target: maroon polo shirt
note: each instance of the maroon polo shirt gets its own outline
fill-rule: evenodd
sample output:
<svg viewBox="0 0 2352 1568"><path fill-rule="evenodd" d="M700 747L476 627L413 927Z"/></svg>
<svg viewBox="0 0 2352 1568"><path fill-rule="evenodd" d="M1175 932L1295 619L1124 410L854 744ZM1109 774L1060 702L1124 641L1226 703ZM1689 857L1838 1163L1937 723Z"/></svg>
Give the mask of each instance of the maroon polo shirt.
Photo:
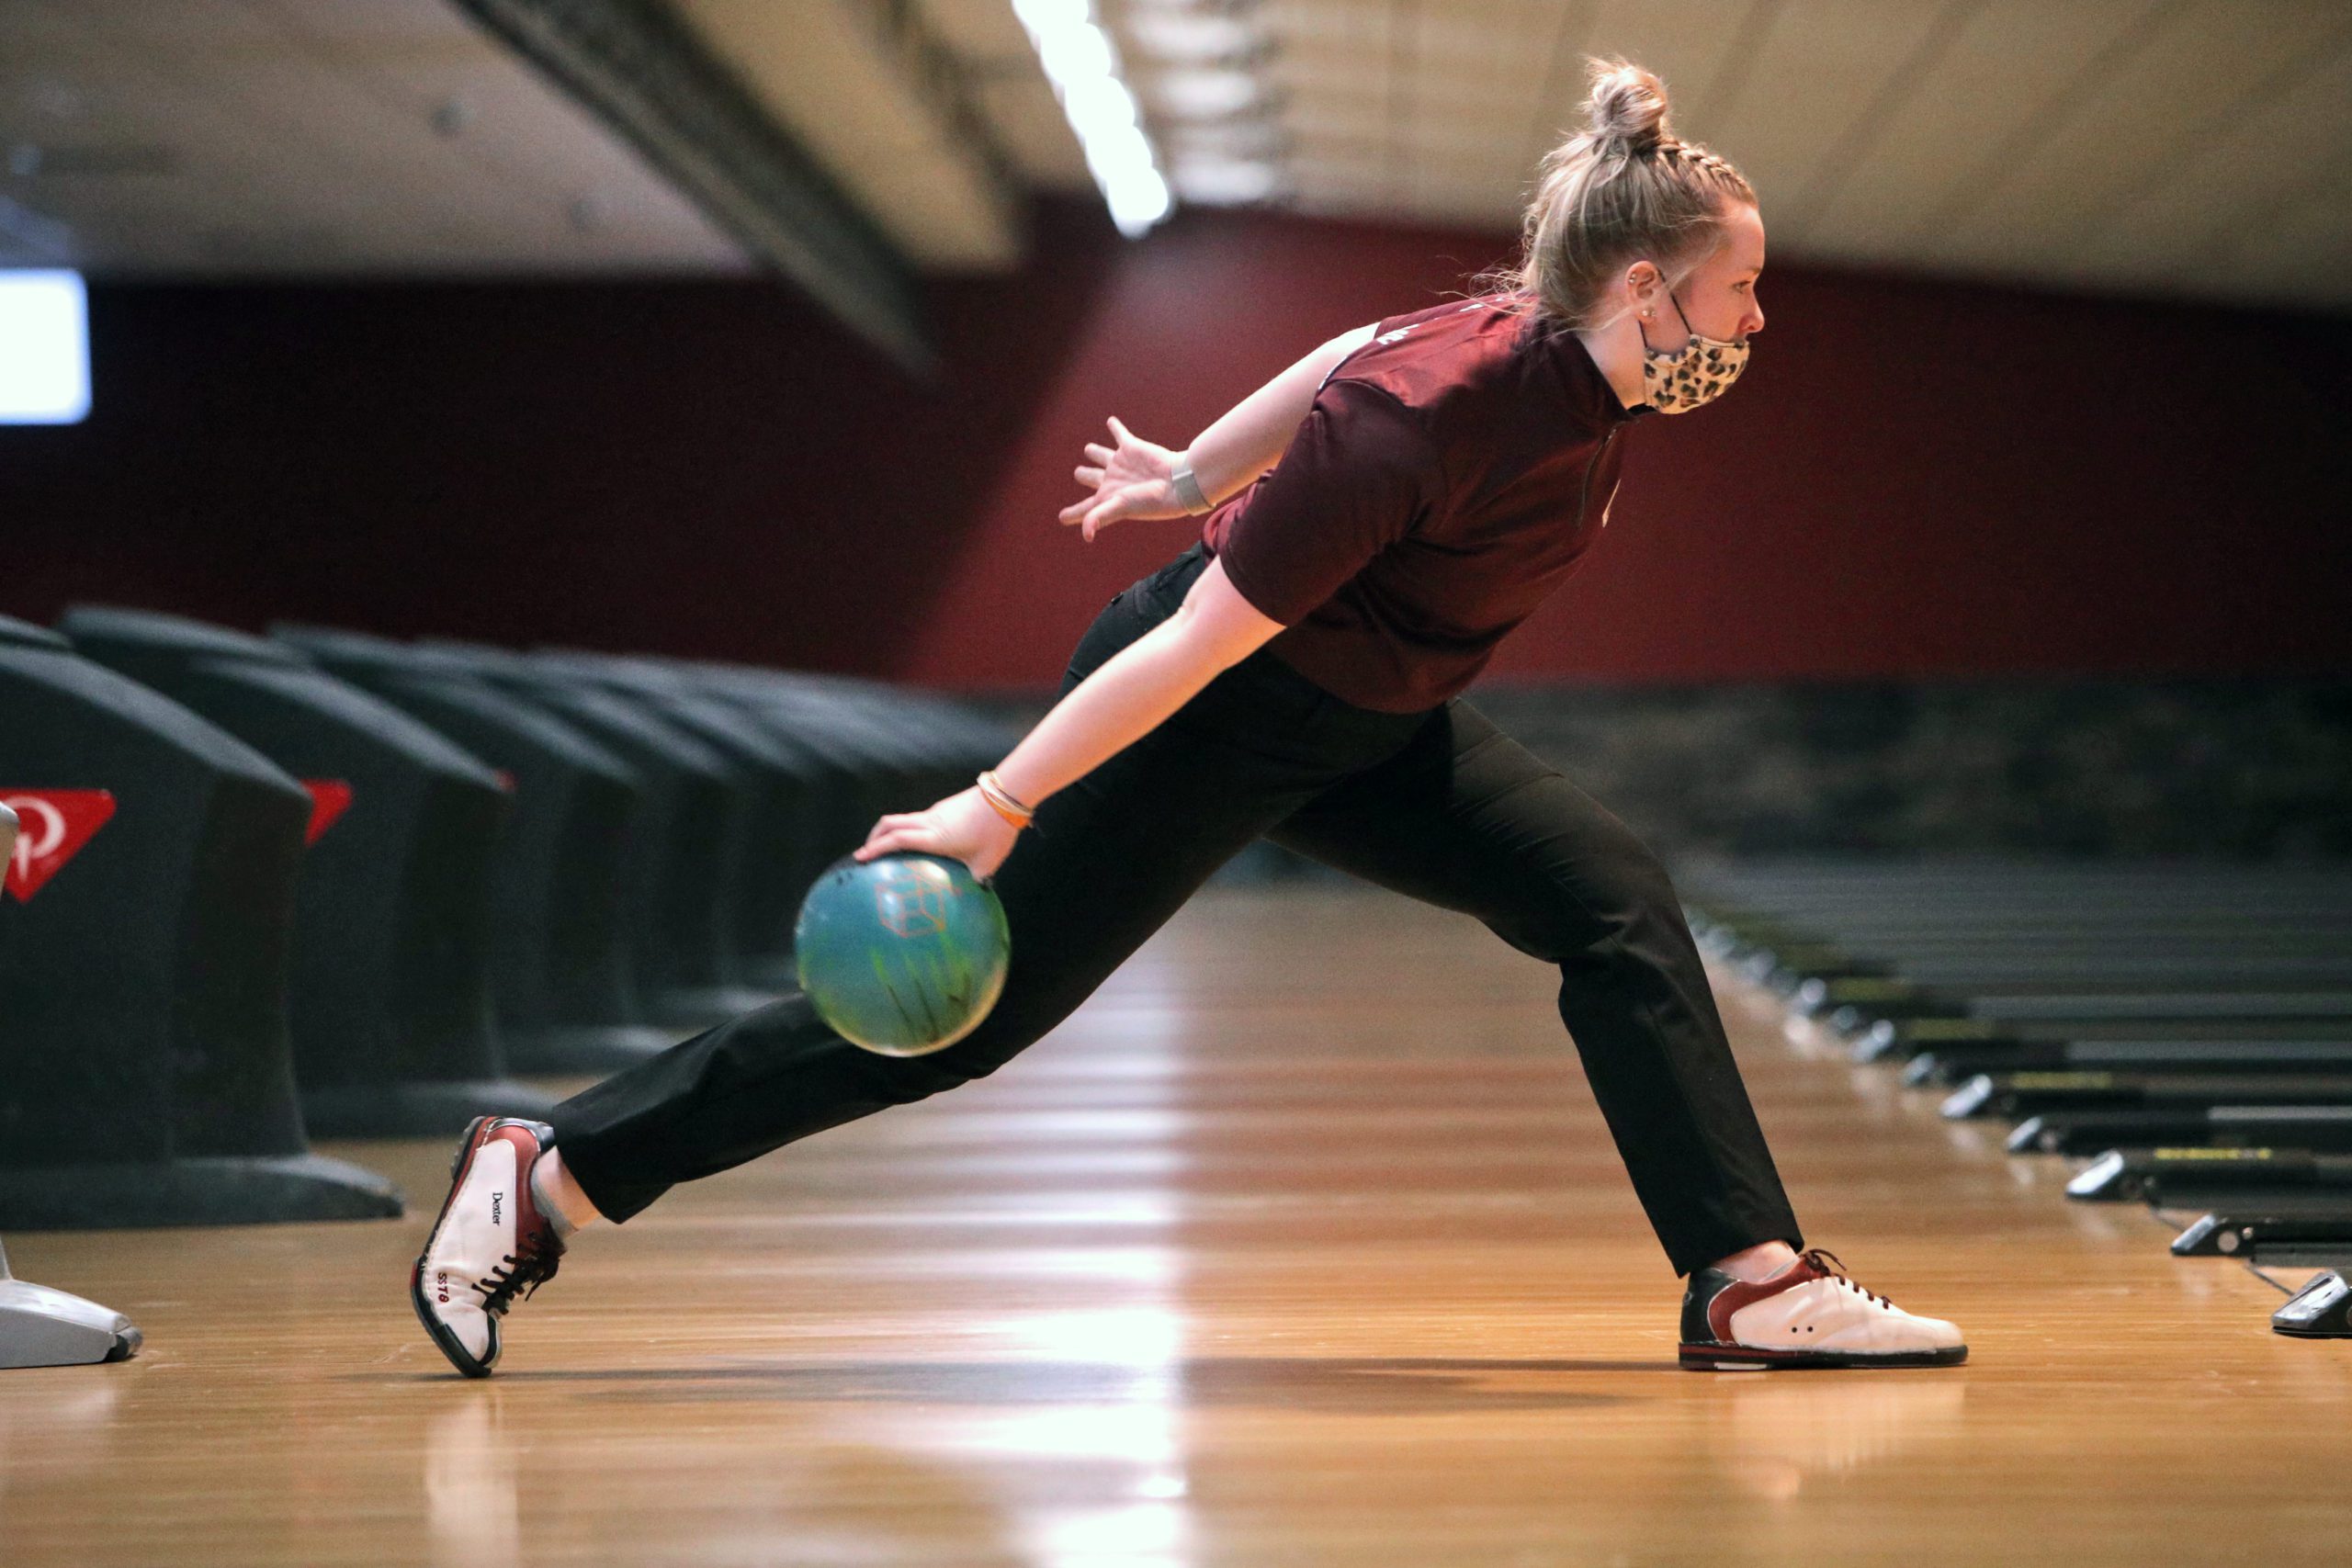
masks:
<svg viewBox="0 0 2352 1568"><path fill-rule="evenodd" d="M1498 643L1570 574L1603 525L1617 483L1621 429L1630 416L1575 334L1491 302L1451 303L1388 320L1328 377L1276 468L1209 513L1202 536L1244 599L1286 628L1268 644L1277 657L1326 690L1358 706L1400 713L1434 707L1470 684Z"/></svg>

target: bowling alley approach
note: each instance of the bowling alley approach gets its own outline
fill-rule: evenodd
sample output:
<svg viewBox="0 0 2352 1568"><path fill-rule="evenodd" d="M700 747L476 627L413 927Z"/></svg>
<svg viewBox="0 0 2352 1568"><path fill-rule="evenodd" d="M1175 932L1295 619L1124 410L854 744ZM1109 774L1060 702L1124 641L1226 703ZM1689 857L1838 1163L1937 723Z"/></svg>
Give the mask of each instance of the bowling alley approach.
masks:
<svg viewBox="0 0 2352 1568"><path fill-rule="evenodd" d="M11 1568L1306 1567L2335 1564L2352 1514L2352 544L2331 520L2352 486L2352 16L2309 0L0 0L0 1559Z"/></svg>

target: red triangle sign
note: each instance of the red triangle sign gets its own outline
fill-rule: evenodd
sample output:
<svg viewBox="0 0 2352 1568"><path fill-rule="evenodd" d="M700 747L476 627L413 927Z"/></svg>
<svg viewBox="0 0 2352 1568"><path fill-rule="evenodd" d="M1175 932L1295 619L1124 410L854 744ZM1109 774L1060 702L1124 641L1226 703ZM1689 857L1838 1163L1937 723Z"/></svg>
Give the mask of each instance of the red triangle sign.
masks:
<svg viewBox="0 0 2352 1568"><path fill-rule="evenodd" d="M351 806L354 792L348 783L338 780L303 780L303 785L311 796L312 807L305 840L306 846L314 845Z"/></svg>
<svg viewBox="0 0 2352 1568"><path fill-rule="evenodd" d="M5 889L26 903L93 838L116 812L116 798L107 790L0 789L0 802L14 809L20 821L18 839L5 871Z"/></svg>

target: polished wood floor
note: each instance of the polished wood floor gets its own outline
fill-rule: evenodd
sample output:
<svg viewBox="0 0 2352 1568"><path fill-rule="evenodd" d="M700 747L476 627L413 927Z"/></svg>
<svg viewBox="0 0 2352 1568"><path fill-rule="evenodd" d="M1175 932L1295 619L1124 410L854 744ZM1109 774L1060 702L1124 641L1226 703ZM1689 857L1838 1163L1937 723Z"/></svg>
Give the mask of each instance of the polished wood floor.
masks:
<svg viewBox="0 0 2352 1568"><path fill-rule="evenodd" d="M2352 1546L2352 1344L2287 1341L2267 1331L2277 1291L2236 1264L2172 1260L2144 1211L2067 1204L2056 1166L2006 1159L1992 1129L1946 1126L1928 1102L1792 1039L1764 998L1724 987L1748 1076L1813 1235L1895 1301L1961 1320L1975 1359L1961 1371L1701 1376L1674 1366L1676 1287L1636 1209L1552 1010L1547 974L1466 921L1373 894L1216 894L1200 900L1062 1031L991 1081L823 1137L673 1196L627 1228L593 1233L514 1323L503 1372L487 1384L452 1377L409 1315L402 1278L440 1190L446 1145L366 1144L329 1149L394 1174L417 1213L400 1224L11 1237L18 1273L130 1311L148 1349L121 1367L0 1372L0 1561L15 1568L126 1564L954 1564L2342 1563Z"/></svg>

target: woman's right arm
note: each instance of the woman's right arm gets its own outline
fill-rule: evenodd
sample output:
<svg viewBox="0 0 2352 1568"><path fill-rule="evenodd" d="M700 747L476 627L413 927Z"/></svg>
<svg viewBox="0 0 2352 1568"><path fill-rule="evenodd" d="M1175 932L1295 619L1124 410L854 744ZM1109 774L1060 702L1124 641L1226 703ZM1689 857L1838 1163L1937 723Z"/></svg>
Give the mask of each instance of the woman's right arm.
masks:
<svg viewBox="0 0 2352 1568"><path fill-rule="evenodd" d="M1240 491L1276 463L1331 370L1375 334L1376 323L1344 333L1318 346L1243 400L1200 434L1185 453L1175 453L1134 436L1115 417L1107 421L1115 446L1092 444L1085 447L1086 463L1074 471L1079 483L1092 487L1093 493L1059 513L1062 524L1079 525L1089 542L1101 528L1127 518L1153 519L1186 514L1170 484L1175 470L1190 466L1204 497L1212 505Z"/></svg>
<svg viewBox="0 0 2352 1568"><path fill-rule="evenodd" d="M1225 670L1239 662L1283 628L1251 605L1228 581L1221 561L1211 561L1176 613L1110 659L1057 704L995 770L999 780L1016 799L1033 807L1156 728ZM944 799L923 812L882 817L855 855L860 861L894 851L920 851L964 860L977 876L990 876L1012 849L1018 832L974 788Z"/></svg>

